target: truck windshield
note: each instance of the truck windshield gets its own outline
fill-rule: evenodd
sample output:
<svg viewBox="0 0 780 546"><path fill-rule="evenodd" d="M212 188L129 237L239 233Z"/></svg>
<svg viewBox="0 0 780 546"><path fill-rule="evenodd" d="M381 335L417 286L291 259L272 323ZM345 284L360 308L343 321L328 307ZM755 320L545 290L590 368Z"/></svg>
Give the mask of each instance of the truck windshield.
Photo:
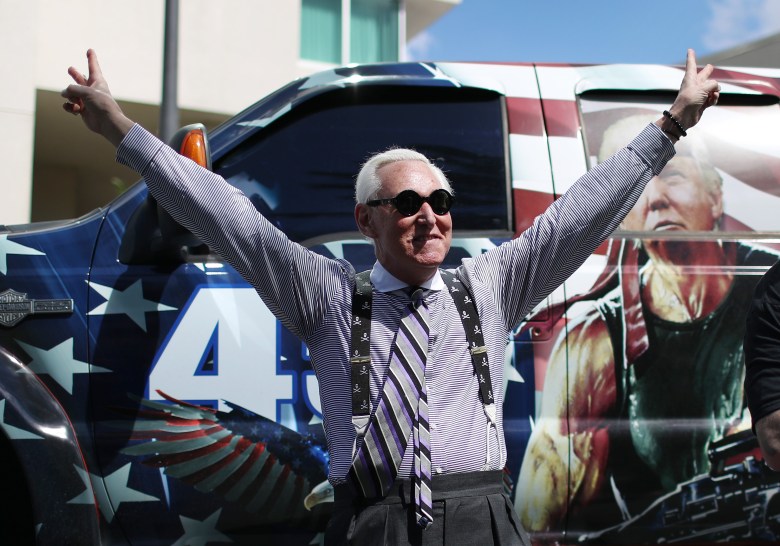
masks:
<svg viewBox="0 0 780 546"><path fill-rule="evenodd" d="M218 160L215 170L250 197L258 210L295 241L327 240L330 234L354 232L354 179L361 165L371 154L393 146L412 148L426 155L442 168L450 179L456 194L456 203L452 211L455 226L459 231L480 232L488 236L510 234L508 169L505 151L504 106L500 95L482 90L391 86L369 86L334 90L300 104L265 127L237 148Z"/></svg>

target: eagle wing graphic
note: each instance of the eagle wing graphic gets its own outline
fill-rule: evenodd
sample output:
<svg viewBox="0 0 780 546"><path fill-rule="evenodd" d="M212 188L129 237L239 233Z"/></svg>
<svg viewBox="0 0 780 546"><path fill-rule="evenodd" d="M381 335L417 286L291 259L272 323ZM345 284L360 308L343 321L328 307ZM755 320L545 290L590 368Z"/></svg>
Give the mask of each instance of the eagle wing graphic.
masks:
<svg viewBox="0 0 780 546"><path fill-rule="evenodd" d="M142 457L142 464L163 469L166 475L188 484L202 492L213 493L242 506L246 511L260 515L266 521L285 520L306 515L304 501L315 486L326 480L329 456L321 441L311 435L298 433L260 415L226 401L232 411L224 412L178 400L162 392L157 391L167 402L138 399L141 407L135 411L130 438L134 443L121 450L124 454Z"/></svg>

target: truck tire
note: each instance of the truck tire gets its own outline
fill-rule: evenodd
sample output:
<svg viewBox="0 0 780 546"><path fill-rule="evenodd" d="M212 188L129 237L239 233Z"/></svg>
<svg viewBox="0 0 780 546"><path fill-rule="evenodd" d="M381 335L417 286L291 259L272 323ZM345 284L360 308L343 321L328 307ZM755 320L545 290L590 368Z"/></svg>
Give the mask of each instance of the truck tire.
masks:
<svg viewBox="0 0 780 546"><path fill-rule="evenodd" d="M0 544L17 545L23 546L35 544L35 526L31 500L23 468L18 459L9 439L4 433L0 432L0 475L2 479L2 485L0 485Z"/></svg>

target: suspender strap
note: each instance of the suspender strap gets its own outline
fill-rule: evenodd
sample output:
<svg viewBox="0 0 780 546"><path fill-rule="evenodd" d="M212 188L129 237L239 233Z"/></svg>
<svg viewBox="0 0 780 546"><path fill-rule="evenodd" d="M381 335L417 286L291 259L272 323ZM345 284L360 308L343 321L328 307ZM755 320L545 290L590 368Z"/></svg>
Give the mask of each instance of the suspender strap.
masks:
<svg viewBox="0 0 780 546"><path fill-rule="evenodd" d="M485 345L478 313L471 295L458 277L449 271L441 270L441 275L450 292L462 322L468 343L475 374L479 382L480 395L483 405L488 406L493 405L494 401L491 377L489 370L487 349Z"/></svg>
<svg viewBox="0 0 780 546"><path fill-rule="evenodd" d="M491 470L490 432L493 427L497 433L497 412L494 398L487 353L478 313L471 294L457 275L444 270L439 271L450 292L461 319L468 344L475 375L478 379L479 391L484 411L488 421L486 436L486 459L482 470Z"/></svg>
<svg viewBox="0 0 780 546"><path fill-rule="evenodd" d="M370 271L365 271L356 275L355 279L356 285L352 300L351 359L352 406L353 424L355 417L366 417L365 426L368 422L367 418L370 414L370 342L371 320L372 286L370 282ZM366 429L361 419L360 428Z"/></svg>

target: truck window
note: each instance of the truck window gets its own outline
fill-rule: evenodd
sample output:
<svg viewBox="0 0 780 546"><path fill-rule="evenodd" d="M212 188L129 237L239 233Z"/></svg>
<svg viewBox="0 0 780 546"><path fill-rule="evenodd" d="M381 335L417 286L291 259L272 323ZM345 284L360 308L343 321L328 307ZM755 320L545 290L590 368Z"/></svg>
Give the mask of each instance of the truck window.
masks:
<svg viewBox="0 0 780 546"><path fill-rule="evenodd" d="M332 239L331 234L356 233L353 216L355 177L361 165L371 154L393 146L412 148L430 157L449 177L455 191L454 223L460 232L478 232L486 236L508 236L511 231L508 170L505 149L505 117L503 99L495 93L465 88L365 87L332 90L296 106L235 149L215 162L215 170L250 197L257 209L294 240L311 244Z"/></svg>
<svg viewBox="0 0 780 546"><path fill-rule="evenodd" d="M649 210L669 206L685 212L687 219L684 231L702 234L714 232L780 231L780 187L777 182L780 171L780 110L775 96L757 95L727 95L722 97L718 106L709 110L706 122L695 127L677 145L677 154L655 181L649 185L643 197L621 227L627 231L673 232L679 227L670 215L652 214L642 210L643 205ZM586 148L590 166L602 161L624 145L648 123L654 121L671 102L672 96L634 93L599 93L586 93L580 99L580 103Z"/></svg>

